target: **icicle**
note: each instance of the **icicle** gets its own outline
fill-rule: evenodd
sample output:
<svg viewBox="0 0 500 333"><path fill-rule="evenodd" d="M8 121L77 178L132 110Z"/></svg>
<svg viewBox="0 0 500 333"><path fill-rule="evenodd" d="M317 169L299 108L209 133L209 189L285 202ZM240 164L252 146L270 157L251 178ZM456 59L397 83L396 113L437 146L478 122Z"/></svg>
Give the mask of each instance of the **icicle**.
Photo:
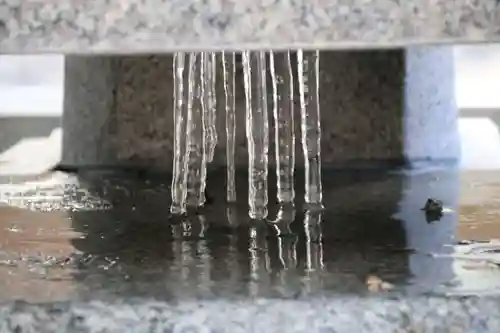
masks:
<svg viewBox="0 0 500 333"><path fill-rule="evenodd" d="M278 63L278 76L276 73L274 54L270 51L270 69L273 87L273 110L275 130L275 152L276 164L277 186L277 198L280 203L293 203L295 198L294 183L295 153L294 118L294 112L293 77L290 59L290 53L286 52Z"/></svg>
<svg viewBox="0 0 500 333"><path fill-rule="evenodd" d="M245 85L246 109L246 133L248 145L249 171L249 193L248 197L249 205L249 216L253 219L263 219L267 217L268 189L268 183L267 179L268 173L268 122L266 88L266 62L264 52L256 52L250 53L246 50L243 54L243 58ZM256 93L255 99L252 95L253 86Z"/></svg>
<svg viewBox="0 0 500 333"><path fill-rule="evenodd" d="M320 113L319 100L319 51L309 52L304 54L302 50L297 51L298 76L300 97L301 113L301 131L305 168L305 201L307 205L322 208L322 203L321 164L321 149L320 145L321 141Z"/></svg>
<svg viewBox="0 0 500 333"><path fill-rule="evenodd" d="M173 59L174 91L174 114L173 118L174 122L174 135L173 168L173 174L171 187L172 203L170 210L174 214L183 214L186 210L186 183L187 179L186 156L186 145L185 141L186 121L186 110L184 100L184 77L185 53L175 53Z"/></svg>
<svg viewBox="0 0 500 333"><path fill-rule="evenodd" d="M188 148L189 160L188 158L187 197L187 204L191 206L201 206L205 203L206 159L206 131L204 118L205 118L206 109L204 93L204 77L203 54L190 53L188 87L189 85L188 98L188 107L187 138L186 143Z"/></svg>
<svg viewBox="0 0 500 333"><path fill-rule="evenodd" d="M225 100L226 132L226 151L227 173L227 202L236 202L235 168L235 162L234 158L235 150L235 134L236 130L235 113L235 52L223 52L222 54Z"/></svg>
<svg viewBox="0 0 500 333"><path fill-rule="evenodd" d="M204 53L205 87L206 99L207 103L206 106L207 110L206 115L207 147L208 148L207 155L207 162L212 162L214 155L214 151L217 144L216 113L216 86L215 88L216 80L216 53L212 52Z"/></svg>

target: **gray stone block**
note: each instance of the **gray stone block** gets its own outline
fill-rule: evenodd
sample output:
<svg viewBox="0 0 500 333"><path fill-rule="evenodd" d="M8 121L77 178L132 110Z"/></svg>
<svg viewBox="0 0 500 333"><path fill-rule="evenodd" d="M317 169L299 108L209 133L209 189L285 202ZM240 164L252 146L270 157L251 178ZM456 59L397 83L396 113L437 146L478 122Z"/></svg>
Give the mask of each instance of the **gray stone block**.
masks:
<svg viewBox="0 0 500 333"><path fill-rule="evenodd" d="M63 136L63 143L62 164L73 165L99 165L116 163L116 155L113 148L117 133L116 119L117 97L118 82L120 71L119 67L120 59L111 57L94 57L76 56L74 57L66 57L65 62L64 105L64 112L62 120Z"/></svg>
<svg viewBox="0 0 500 333"><path fill-rule="evenodd" d="M455 73L453 47L412 47L407 50L405 62L404 108L403 129L404 137L405 157L414 164L431 160L444 159L450 160L459 159L461 155L457 108L455 93Z"/></svg>
<svg viewBox="0 0 500 333"><path fill-rule="evenodd" d="M352 0L309 1L223 0L198 1L194 0L118 0L72 1L0 0L0 49L4 53L29 53L56 52L77 54L86 53L145 53L216 49L240 49L262 48L283 49L297 47L318 49L374 48L404 46L418 43L475 42L498 42L500 38L500 8L497 0L430 0L408 1L380 0L375 1Z"/></svg>
<svg viewBox="0 0 500 333"><path fill-rule="evenodd" d="M424 161L456 160L459 155L459 147L454 96L453 56L449 47L415 47L407 50L320 52L320 94L322 137L322 157L324 165L349 166L368 166L400 163L406 160L413 164ZM173 133L173 98L172 55L157 56L97 57L67 57L66 72L66 93L64 118L64 164L84 166L103 166L108 164L171 170ZM244 126L245 114L242 71L237 72L236 100L237 114L236 161L241 166L247 163L247 152ZM222 105L218 104L217 124L219 139L213 164L225 165L225 118ZM303 162L300 141L300 111L297 83L295 87L296 143L297 165ZM221 70L217 74L217 91L218 103L224 101ZM274 162L272 129L270 135L270 164Z"/></svg>
<svg viewBox="0 0 500 333"><path fill-rule="evenodd" d="M353 332L444 332L448 333L463 332L498 332L500 325L498 297L438 297L434 296L422 297L350 297L341 295L294 300L268 299L246 300L226 300L167 302L138 299L133 301L99 302L100 301L55 303L49 305L18 302L2 304L0 308L0 319L4 324L3 332L36 331L44 332L62 330L69 333L84 332L121 332L129 330L140 333L159 332L272 332L313 333L334 332L344 333Z"/></svg>

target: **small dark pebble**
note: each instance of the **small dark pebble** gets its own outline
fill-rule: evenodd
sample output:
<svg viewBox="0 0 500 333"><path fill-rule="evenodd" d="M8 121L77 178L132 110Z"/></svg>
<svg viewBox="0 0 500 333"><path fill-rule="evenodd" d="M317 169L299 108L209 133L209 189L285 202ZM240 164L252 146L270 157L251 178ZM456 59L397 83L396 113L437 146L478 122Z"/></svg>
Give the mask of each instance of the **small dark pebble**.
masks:
<svg viewBox="0 0 500 333"><path fill-rule="evenodd" d="M427 223L431 223L437 221L439 221L443 216L443 204L440 200L429 198L426 202L424 208L423 206L422 210L425 211L425 215Z"/></svg>
<svg viewBox="0 0 500 333"><path fill-rule="evenodd" d="M440 200L429 198L426 202L424 208L423 206L422 210L427 211L438 211L442 212L443 210L443 204Z"/></svg>

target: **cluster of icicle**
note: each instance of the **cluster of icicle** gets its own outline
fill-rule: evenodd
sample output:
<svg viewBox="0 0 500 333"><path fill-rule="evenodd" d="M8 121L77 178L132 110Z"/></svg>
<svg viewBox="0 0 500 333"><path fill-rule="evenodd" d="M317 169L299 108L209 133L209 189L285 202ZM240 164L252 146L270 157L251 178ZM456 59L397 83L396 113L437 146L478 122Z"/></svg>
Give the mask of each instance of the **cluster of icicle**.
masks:
<svg viewBox="0 0 500 333"><path fill-rule="evenodd" d="M171 213L184 214L188 207L204 206L207 171L207 164L212 161L218 138L216 128L216 103L215 85L217 60L222 59L225 114L227 178L227 202L236 202L235 167L235 135L236 131L235 112L235 52L199 52L195 53L176 53L174 57L174 151ZM248 193L249 215L252 219L263 219L267 218L269 129L266 74L269 69L272 80L273 109L278 202L293 205L295 197L294 184L295 153L294 112L294 80L290 52L277 53L258 51L243 51L242 55L245 93L246 133L248 152L248 173L249 189ZM303 149L305 168L305 204L312 206L321 206L322 198L320 148L320 119L319 96L319 51L306 52L299 49L297 53L297 79L300 97L301 144ZM278 56L280 66L276 71L275 60Z"/></svg>

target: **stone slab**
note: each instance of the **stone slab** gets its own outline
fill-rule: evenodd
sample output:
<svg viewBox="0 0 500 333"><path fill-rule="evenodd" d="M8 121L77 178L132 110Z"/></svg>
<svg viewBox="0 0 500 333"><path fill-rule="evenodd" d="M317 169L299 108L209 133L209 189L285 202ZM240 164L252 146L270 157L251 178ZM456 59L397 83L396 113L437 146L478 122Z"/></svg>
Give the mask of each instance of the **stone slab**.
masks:
<svg viewBox="0 0 500 333"><path fill-rule="evenodd" d="M477 333L496 332L500 331L500 305L498 299L420 297L396 298L364 298L339 296L332 298L301 300L264 299L233 301L224 300L179 302L171 303L155 301L137 301L130 300L116 303L90 302L74 302L54 304L34 305L22 302L15 302L0 306L0 326L3 332L101 332L135 332L139 333L160 332L203 332L336 332L340 333L359 332L444 332L448 333L463 332Z"/></svg>
<svg viewBox="0 0 500 333"><path fill-rule="evenodd" d="M449 43L500 42L500 7L497 0L462 0L458 1L438 0L405 1L399 0L331 0L325 1L291 0L211 0L207 1L187 0L119 0L74 1L0 0L0 53L39 53L54 52L71 54L78 53L160 53L181 50L236 49L264 49L309 48L322 49L383 48L425 43Z"/></svg>

